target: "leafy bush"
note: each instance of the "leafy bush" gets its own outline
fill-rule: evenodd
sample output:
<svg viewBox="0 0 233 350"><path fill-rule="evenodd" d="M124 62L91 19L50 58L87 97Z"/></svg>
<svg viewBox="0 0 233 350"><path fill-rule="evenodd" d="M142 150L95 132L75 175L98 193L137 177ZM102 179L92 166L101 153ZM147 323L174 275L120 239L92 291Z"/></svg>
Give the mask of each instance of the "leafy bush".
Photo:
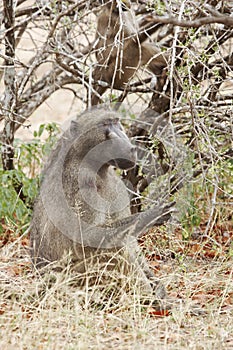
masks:
<svg viewBox="0 0 233 350"><path fill-rule="evenodd" d="M19 139L15 139L15 169L13 170L5 171L0 162L0 180L2 184L0 188L0 213L1 219L0 234L3 230L3 223L13 228L17 228L23 232L28 227L31 216L33 203L37 195L40 181L40 173L43 159L47 157L53 147L59 133L59 128L56 123L40 124L39 130L34 132L34 137L32 140L25 142ZM42 140L42 136L46 136L45 141Z"/></svg>

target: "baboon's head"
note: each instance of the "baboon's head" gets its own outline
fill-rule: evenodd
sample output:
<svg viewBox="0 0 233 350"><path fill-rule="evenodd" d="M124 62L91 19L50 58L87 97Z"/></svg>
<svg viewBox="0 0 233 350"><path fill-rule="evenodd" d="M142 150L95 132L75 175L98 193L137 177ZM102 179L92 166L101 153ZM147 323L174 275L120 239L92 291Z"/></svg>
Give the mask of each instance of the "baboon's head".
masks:
<svg viewBox="0 0 233 350"><path fill-rule="evenodd" d="M118 168L126 170L134 167L136 162L136 147L133 146L126 134L120 122L118 113L98 108L86 113L77 119L77 123L76 127L78 136L76 141L77 149L82 150L79 154L84 162L96 168L96 169L105 165L112 165Z"/></svg>
<svg viewBox="0 0 233 350"><path fill-rule="evenodd" d="M136 162L136 147L132 145L123 128L118 117L113 119L109 119L105 121L104 126L104 130L106 138L109 142L110 152L112 151L113 158L109 160L109 164L117 167L118 168L126 170L134 167Z"/></svg>

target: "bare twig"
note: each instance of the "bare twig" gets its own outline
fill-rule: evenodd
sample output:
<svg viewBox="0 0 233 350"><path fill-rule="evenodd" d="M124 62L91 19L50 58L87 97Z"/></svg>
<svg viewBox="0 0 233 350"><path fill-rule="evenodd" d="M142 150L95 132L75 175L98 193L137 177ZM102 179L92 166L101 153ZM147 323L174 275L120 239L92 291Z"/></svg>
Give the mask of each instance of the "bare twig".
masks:
<svg viewBox="0 0 233 350"><path fill-rule="evenodd" d="M159 24L157 23L167 24L188 28L198 28L205 25L212 24L222 24L227 27L233 27L233 17L221 15L222 16L212 16L200 18L192 21L186 20L182 20L178 19L175 17L165 17L153 16L153 21L154 25Z"/></svg>

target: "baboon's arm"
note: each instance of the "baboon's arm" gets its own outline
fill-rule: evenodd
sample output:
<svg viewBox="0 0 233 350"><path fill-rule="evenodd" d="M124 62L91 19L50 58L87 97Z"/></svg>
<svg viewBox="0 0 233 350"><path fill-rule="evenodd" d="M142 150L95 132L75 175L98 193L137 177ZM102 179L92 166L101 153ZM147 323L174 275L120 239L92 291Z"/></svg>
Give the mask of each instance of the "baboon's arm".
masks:
<svg viewBox="0 0 233 350"><path fill-rule="evenodd" d="M157 205L150 209L144 212L135 214L121 220L116 221L109 228L103 227L89 227L83 232L82 237L82 244L85 246L90 246L100 248L111 248L122 247L125 245L128 238L130 236L137 238L144 234L147 229L154 226L159 226L163 224L168 221L171 216L171 214L174 210L173 207L175 203L173 202L167 205Z"/></svg>

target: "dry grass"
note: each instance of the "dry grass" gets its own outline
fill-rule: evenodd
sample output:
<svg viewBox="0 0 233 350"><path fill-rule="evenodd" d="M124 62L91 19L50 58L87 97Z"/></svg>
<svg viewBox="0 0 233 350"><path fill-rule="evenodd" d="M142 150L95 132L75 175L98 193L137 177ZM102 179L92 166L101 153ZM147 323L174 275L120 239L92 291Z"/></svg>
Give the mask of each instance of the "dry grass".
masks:
<svg viewBox="0 0 233 350"><path fill-rule="evenodd" d="M134 288L131 294L122 290L116 303L109 303L104 290L101 295L102 307L94 306L92 302L93 290L86 291L79 288L73 282L74 276L68 271L61 273L52 273L41 276L32 273L27 253L22 249L21 238L17 241L9 244L2 248L0 263L0 323L1 329L0 346L1 350L25 349L129 349L233 349L233 343L233 296L232 261L226 258L207 260L199 260L194 257L187 257L182 260L171 257L157 262L157 275L161 277L167 286L169 297L177 300L170 316L157 317L151 308L141 306L139 300L139 291ZM205 313L194 316L191 311L196 304Z"/></svg>

